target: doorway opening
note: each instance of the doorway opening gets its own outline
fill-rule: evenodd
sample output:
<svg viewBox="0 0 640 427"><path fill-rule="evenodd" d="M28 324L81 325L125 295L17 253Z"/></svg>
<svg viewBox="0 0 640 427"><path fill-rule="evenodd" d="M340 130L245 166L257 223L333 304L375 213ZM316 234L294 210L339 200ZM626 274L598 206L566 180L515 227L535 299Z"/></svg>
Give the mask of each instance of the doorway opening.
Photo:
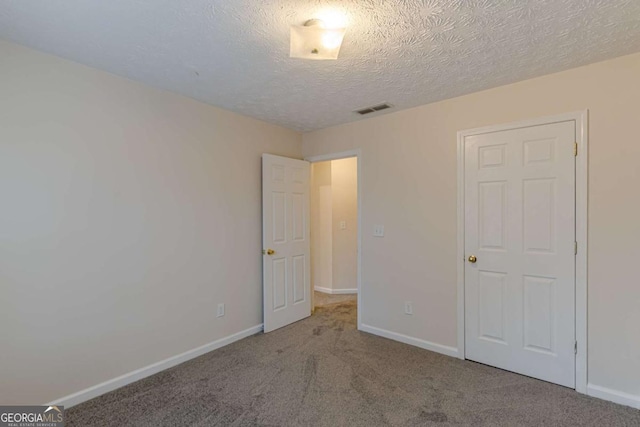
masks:
<svg viewBox="0 0 640 427"><path fill-rule="evenodd" d="M314 305L314 286L318 287L331 297L353 298L355 291L356 302L346 310L357 315L357 328L362 329L362 282L360 248L362 239L360 229L361 193L359 172L361 168L361 154L359 149L347 152L316 156L300 160L265 153L262 157L263 285L263 331L267 333L311 316ZM336 163L336 177L341 171L351 176L351 185L345 188L352 194L355 187L355 211L351 195L351 213L334 223L345 233L349 231L356 236L355 245L344 245L349 249L340 257L339 262L348 259L347 268L352 272L333 278L333 270L339 271L331 260L331 282L319 283L312 281L311 267L313 263L311 251L313 219L319 220L318 214L312 216L311 199L311 163L354 158L349 169L341 170L342 164ZM336 195L341 194L341 189L335 186ZM334 221L331 217L331 228L333 233ZM313 232L315 238L323 235ZM337 235L337 242L343 236ZM335 192L332 185L331 193Z"/></svg>
<svg viewBox="0 0 640 427"><path fill-rule="evenodd" d="M357 304L358 292L358 157L347 157L313 162L311 166L310 207L311 227L311 285L313 292L313 309L336 304Z"/></svg>

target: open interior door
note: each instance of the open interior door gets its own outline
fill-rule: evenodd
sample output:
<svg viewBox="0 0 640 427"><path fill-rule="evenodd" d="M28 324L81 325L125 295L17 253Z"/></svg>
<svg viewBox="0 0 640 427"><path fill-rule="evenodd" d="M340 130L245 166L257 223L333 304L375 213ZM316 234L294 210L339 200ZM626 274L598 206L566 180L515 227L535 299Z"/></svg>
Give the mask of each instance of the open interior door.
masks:
<svg viewBox="0 0 640 427"><path fill-rule="evenodd" d="M310 264L309 196L310 162L267 154L262 155L263 222L263 293L264 333L269 332L307 317L311 315Z"/></svg>

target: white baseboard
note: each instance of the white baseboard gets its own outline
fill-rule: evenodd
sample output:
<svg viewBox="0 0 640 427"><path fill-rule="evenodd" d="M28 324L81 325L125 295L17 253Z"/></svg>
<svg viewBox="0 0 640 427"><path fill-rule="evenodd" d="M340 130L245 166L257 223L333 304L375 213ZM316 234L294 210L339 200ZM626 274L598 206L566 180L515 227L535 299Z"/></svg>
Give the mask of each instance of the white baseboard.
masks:
<svg viewBox="0 0 640 427"><path fill-rule="evenodd" d="M359 329L362 331L414 346L453 357L458 357L458 349L453 347L443 345L434 343L424 340L382 329L368 325L362 324Z"/></svg>
<svg viewBox="0 0 640 427"><path fill-rule="evenodd" d="M263 330L263 325L261 324L231 335L217 340L204 345L136 370L61 398L46 404L46 406L59 405L63 405L66 409L114 390L172 367L247 337L255 334Z"/></svg>
<svg viewBox="0 0 640 427"><path fill-rule="evenodd" d="M633 408L640 409L640 395L635 395L588 383L587 386L587 395L601 399L606 400L623 405L629 406Z"/></svg>
<svg viewBox="0 0 640 427"><path fill-rule="evenodd" d="M334 289L316 286L314 289L316 291L329 294L357 294L357 288L343 289Z"/></svg>

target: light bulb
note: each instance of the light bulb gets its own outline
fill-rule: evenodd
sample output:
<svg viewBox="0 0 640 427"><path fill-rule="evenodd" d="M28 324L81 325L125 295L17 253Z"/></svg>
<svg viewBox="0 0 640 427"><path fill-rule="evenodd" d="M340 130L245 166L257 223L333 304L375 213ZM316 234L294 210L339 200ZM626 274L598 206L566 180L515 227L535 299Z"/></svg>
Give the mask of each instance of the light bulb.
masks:
<svg viewBox="0 0 640 427"><path fill-rule="evenodd" d="M345 13L341 11L328 9L330 10L322 10L317 16L322 22L322 27L326 29L334 29L343 28L347 26L347 17Z"/></svg>
<svg viewBox="0 0 640 427"><path fill-rule="evenodd" d="M325 48L330 49L334 49L340 46L342 42L343 35L339 32L327 30L326 29L323 35L322 33L322 44Z"/></svg>

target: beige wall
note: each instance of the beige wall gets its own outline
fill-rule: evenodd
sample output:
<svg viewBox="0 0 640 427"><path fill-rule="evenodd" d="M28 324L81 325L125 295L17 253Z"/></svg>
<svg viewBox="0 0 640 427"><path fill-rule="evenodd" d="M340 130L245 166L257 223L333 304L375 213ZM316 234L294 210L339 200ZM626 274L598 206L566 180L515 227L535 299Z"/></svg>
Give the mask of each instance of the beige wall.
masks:
<svg viewBox="0 0 640 427"><path fill-rule="evenodd" d="M331 161L332 219L333 237L332 241L333 251L332 255L333 261L333 290L357 289L357 157L336 160ZM340 225L343 220L346 224L346 228L341 230Z"/></svg>
<svg viewBox="0 0 640 427"><path fill-rule="evenodd" d="M262 323L260 154L264 152L300 158L300 134L5 42L0 42L0 319L0 404L41 404ZM226 316L216 319L216 304L226 302Z"/></svg>
<svg viewBox="0 0 640 427"><path fill-rule="evenodd" d="M310 156L361 148L362 236L363 323L446 346L456 347L456 132L460 130L580 110L589 109L590 154L589 167L589 273L588 296L589 345L588 382L640 398L640 341L638 333L640 322L640 282L636 263L640 255L640 198L637 185L640 180L640 136L636 127L640 116L640 53L490 90L353 123L304 134L303 155ZM381 239L370 236L373 224L384 224L386 236ZM414 316L403 315L403 301L413 301Z"/></svg>

